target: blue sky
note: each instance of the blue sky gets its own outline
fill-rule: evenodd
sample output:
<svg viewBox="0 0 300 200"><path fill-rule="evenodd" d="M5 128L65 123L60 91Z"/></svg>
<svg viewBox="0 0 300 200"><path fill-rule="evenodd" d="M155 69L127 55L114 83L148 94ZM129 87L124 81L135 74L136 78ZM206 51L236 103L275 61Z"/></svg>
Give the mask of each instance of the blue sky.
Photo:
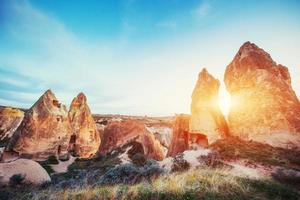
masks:
<svg viewBox="0 0 300 200"><path fill-rule="evenodd" d="M287 66L290 71L294 90L300 97L300 1L294 0L251 0L238 1L204 0L110 0L68 1L34 0L16 1L0 0L0 104L27 108L31 106L46 89L51 88L62 103L69 105L73 97L82 91L87 95L89 104L94 113L114 113L140 115L170 115L181 112L189 113L190 97L200 70L204 67L222 82L220 94L221 98L228 98L222 81L225 69L232 59L240 46L246 41L252 41L269 52L275 61Z"/></svg>

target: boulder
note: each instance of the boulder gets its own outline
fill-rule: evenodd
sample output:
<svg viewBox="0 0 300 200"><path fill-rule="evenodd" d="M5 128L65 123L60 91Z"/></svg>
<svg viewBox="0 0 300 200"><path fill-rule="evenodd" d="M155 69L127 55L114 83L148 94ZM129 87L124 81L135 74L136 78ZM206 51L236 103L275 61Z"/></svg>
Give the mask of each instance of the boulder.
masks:
<svg viewBox="0 0 300 200"><path fill-rule="evenodd" d="M67 155L68 151L68 146L70 138L72 131L71 125L68 117L68 113L66 107L60 104L51 90L47 90L31 108L25 112L24 118L21 124L13 135L6 149L8 151L13 151L18 153L20 157L24 157L33 159L38 160L44 160L51 156L56 156L63 157Z"/></svg>
<svg viewBox="0 0 300 200"><path fill-rule="evenodd" d="M232 104L228 118L230 131L234 135L246 140L252 140L269 144L274 146L286 148L296 147L300 148L300 103L291 85L291 78L287 67L280 64L276 64L268 53L253 43L245 42L240 48L231 63L227 66L224 79L227 89L231 95Z"/></svg>
<svg viewBox="0 0 300 200"><path fill-rule="evenodd" d="M147 130L144 124L136 120L132 119L128 119L123 121L114 121L108 124L104 131L101 146L100 144L99 153L101 155L105 155L111 152L116 149L121 147L134 141L141 144L143 148L144 153L146 157L150 159L160 160L164 159L163 148L159 141L155 139L155 136Z"/></svg>
<svg viewBox="0 0 300 200"><path fill-rule="evenodd" d="M69 117L72 127L73 132L70 139L70 143L69 150L74 152L75 155L86 158L91 157L95 155L99 148L100 142L100 135L97 130L96 124L93 118L87 102L86 96L82 92L76 97L74 98L71 104L69 112Z"/></svg>
<svg viewBox="0 0 300 200"><path fill-rule="evenodd" d="M218 100L219 87L220 85L219 81L209 74L205 68L199 73L199 74L197 83L192 94L191 112L191 116L189 126L189 132L194 135L199 134L201 135L198 137L206 136L209 144L214 142L219 139L226 137L228 134L228 128L227 123L219 107Z"/></svg>
<svg viewBox="0 0 300 200"><path fill-rule="evenodd" d="M3 185L8 185L10 182L10 178L14 175L21 175L25 179L20 183L25 184L31 184L38 185L46 182L50 182L52 180L51 179L46 170L38 163L32 160L26 159L19 159L14 161L6 163L0 163L0 183Z"/></svg>

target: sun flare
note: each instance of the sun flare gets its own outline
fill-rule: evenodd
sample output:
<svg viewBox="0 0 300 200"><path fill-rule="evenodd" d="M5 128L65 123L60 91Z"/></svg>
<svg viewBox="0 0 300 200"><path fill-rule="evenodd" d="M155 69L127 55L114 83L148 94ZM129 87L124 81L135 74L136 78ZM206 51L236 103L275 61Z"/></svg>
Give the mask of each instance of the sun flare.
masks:
<svg viewBox="0 0 300 200"><path fill-rule="evenodd" d="M225 117L227 117L229 113L231 105L231 99L230 95L227 91L224 86L222 86L220 87L219 96L219 105L221 110Z"/></svg>

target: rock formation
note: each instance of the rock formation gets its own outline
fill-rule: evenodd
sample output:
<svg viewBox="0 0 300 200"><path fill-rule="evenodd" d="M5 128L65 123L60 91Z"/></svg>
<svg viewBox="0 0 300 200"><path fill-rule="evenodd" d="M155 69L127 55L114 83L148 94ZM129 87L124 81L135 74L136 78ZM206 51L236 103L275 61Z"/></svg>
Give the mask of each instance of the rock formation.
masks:
<svg viewBox="0 0 300 200"><path fill-rule="evenodd" d="M69 119L67 110L65 106L60 104L53 93L49 90L44 93L34 105L26 112L23 120L21 124L13 135L7 148L8 151L13 151L17 152L22 157L27 157L39 160L47 159L49 156L54 155L63 156L67 154L68 147L70 136L72 131Z"/></svg>
<svg viewBox="0 0 300 200"><path fill-rule="evenodd" d="M101 146L100 144L99 155L106 155L114 150L127 144L134 141L140 143L142 146L146 157L157 160L162 160L164 157L162 145L155 139L154 135L149 132L146 128L144 124L136 120L131 119L127 119L127 120L119 122L120 121L115 121L108 124L104 131Z"/></svg>
<svg viewBox="0 0 300 200"><path fill-rule="evenodd" d="M0 109L0 142L2 143L6 143L6 141L8 142L11 137L22 121L24 116L24 112L18 109L14 108L6 107L4 107Z"/></svg>
<svg viewBox="0 0 300 200"><path fill-rule="evenodd" d="M199 74L197 83L192 94L191 113L191 117L189 127L189 132L193 134L193 139L197 138L196 134L200 134L199 139L204 136L207 136L208 143L210 144L221 138L226 136L228 133L228 129L226 121L219 107L218 100L218 96L219 88L220 84L218 80L208 73L205 67Z"/></svg>
<svg viewBox="0 0 300 200"><path fill-rule="evenodd" d="M82 92L76 97L74 98L71 104L69 112L69 118L72 126L73 132L70 139L70 145L69 150L73 151L77 156L87 158L93 156L98 151L100 143L100 134L98 133L96 125L89 108L87 102L86 96Z"/></svg>
<svg viewBox="0 0 300 200"><path fill-rule="evenodd" d="M189 148L189 124L190 116L181 114L176 116L173 128L173 132L170 146L168 151L167 156L172 156L172 157L178 154L183 152Z"/></svg>
<svg viewBox="0 0 300 200"><path fill-rule="evenodd" d="M227 67L224 77L227 89L232 97L232 106L228 117L230 130L233 134L247 140L253 140L270 144L270 145L282 147L300 147L300 104L294 91L291 86L291 79L287 67L276 63L272 60L271 56L262 49L249 42L245 42L241 47L231 63Z"/></svg>

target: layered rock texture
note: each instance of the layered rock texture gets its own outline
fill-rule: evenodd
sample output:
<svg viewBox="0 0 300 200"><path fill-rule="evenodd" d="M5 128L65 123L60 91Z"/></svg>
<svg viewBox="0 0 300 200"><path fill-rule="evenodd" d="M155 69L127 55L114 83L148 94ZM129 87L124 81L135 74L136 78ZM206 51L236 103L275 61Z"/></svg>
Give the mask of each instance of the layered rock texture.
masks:
<svg viewBox="0 0 300 200"><path fill-rule="evenodd" d="M24 112L18 109L14 108L6 107L4 107L0 109L0 139L1 143L5 143L8 142L8 141L16 130L22 121L24 116Z"/></svg>
<svg viewBox="0 0 300 200"><path fill-rule="evenodd" d="M118 122L120 121L115 121L108 124L104 131L101 145L99 151L100 155L106 155L114 150L123 146L130 143L135 142L139 143L143 147L143 151L146 157L157 160L162 160L164 157L163 148L159 141L155 139L155 136L147 130L144 124L132 119L129 119L124 121Z"/></svg>
<svg viewBox="0 0 300 200"><path fill-rule="evenodd" d="M67 154L68 147L70 135L72 132L71 124L70 123L67 110L65 106L60 104L53 93L49 90L44 93L34 105L26 112L23 120L21 124L13 135L7 148L8 151L13 151L18 152L21 157L27 157L32 158L38 160L43 159L47 159L49 156L54 155L63 156Z"/></svg>
<svg viewBox="0 0 300 200"><path fill-rule="evenodd" d="M69 112L69 118L72 126L73 132L70 139L70 145L69 150L74 152L77 156L86 158L91 157L96 154L99 148L100 142L100 135L97 130L96 124L93 118L90 110L87 104L87 98L83 93L79 93L77 97L74 98L71 104Z"/></svg>
<svg viewBox="0 0 300 200"><path fill-rule="evenodd" d="M232 106L228 118L231 133L247 140L254 140L260 142L264 142L274 146L285 147L300 147L300 104L295 93L292 88L290 75L287 67L276 63L272 60L271 56L262 49L250 42L246 42L239 50L231 63L227 67L224 78L227 89L232 97Z"/></svg>
<svg viewBox="0 0 300 200"><path fill-rule="evenodd" d="M176 116L173 128L173 132L171 142L167 155L172 157L178 154L183 152L189 148L189 126L190 116L181 114Z"/></svg>
<svg viewBox="0 0 300 200"><path fill-rule="evenodd" d="M219 107L218 100L219 87L220 85L219 81L209 74L205 68L204 68L199 74L197 83L192 94L191 113L191 117L189 125L189 132L193 134L193 139L197 138L197 134L201 134L199 137L204 135L207 136L208 143L210 144L228 135L228 127L225 119Z"/></svg>

